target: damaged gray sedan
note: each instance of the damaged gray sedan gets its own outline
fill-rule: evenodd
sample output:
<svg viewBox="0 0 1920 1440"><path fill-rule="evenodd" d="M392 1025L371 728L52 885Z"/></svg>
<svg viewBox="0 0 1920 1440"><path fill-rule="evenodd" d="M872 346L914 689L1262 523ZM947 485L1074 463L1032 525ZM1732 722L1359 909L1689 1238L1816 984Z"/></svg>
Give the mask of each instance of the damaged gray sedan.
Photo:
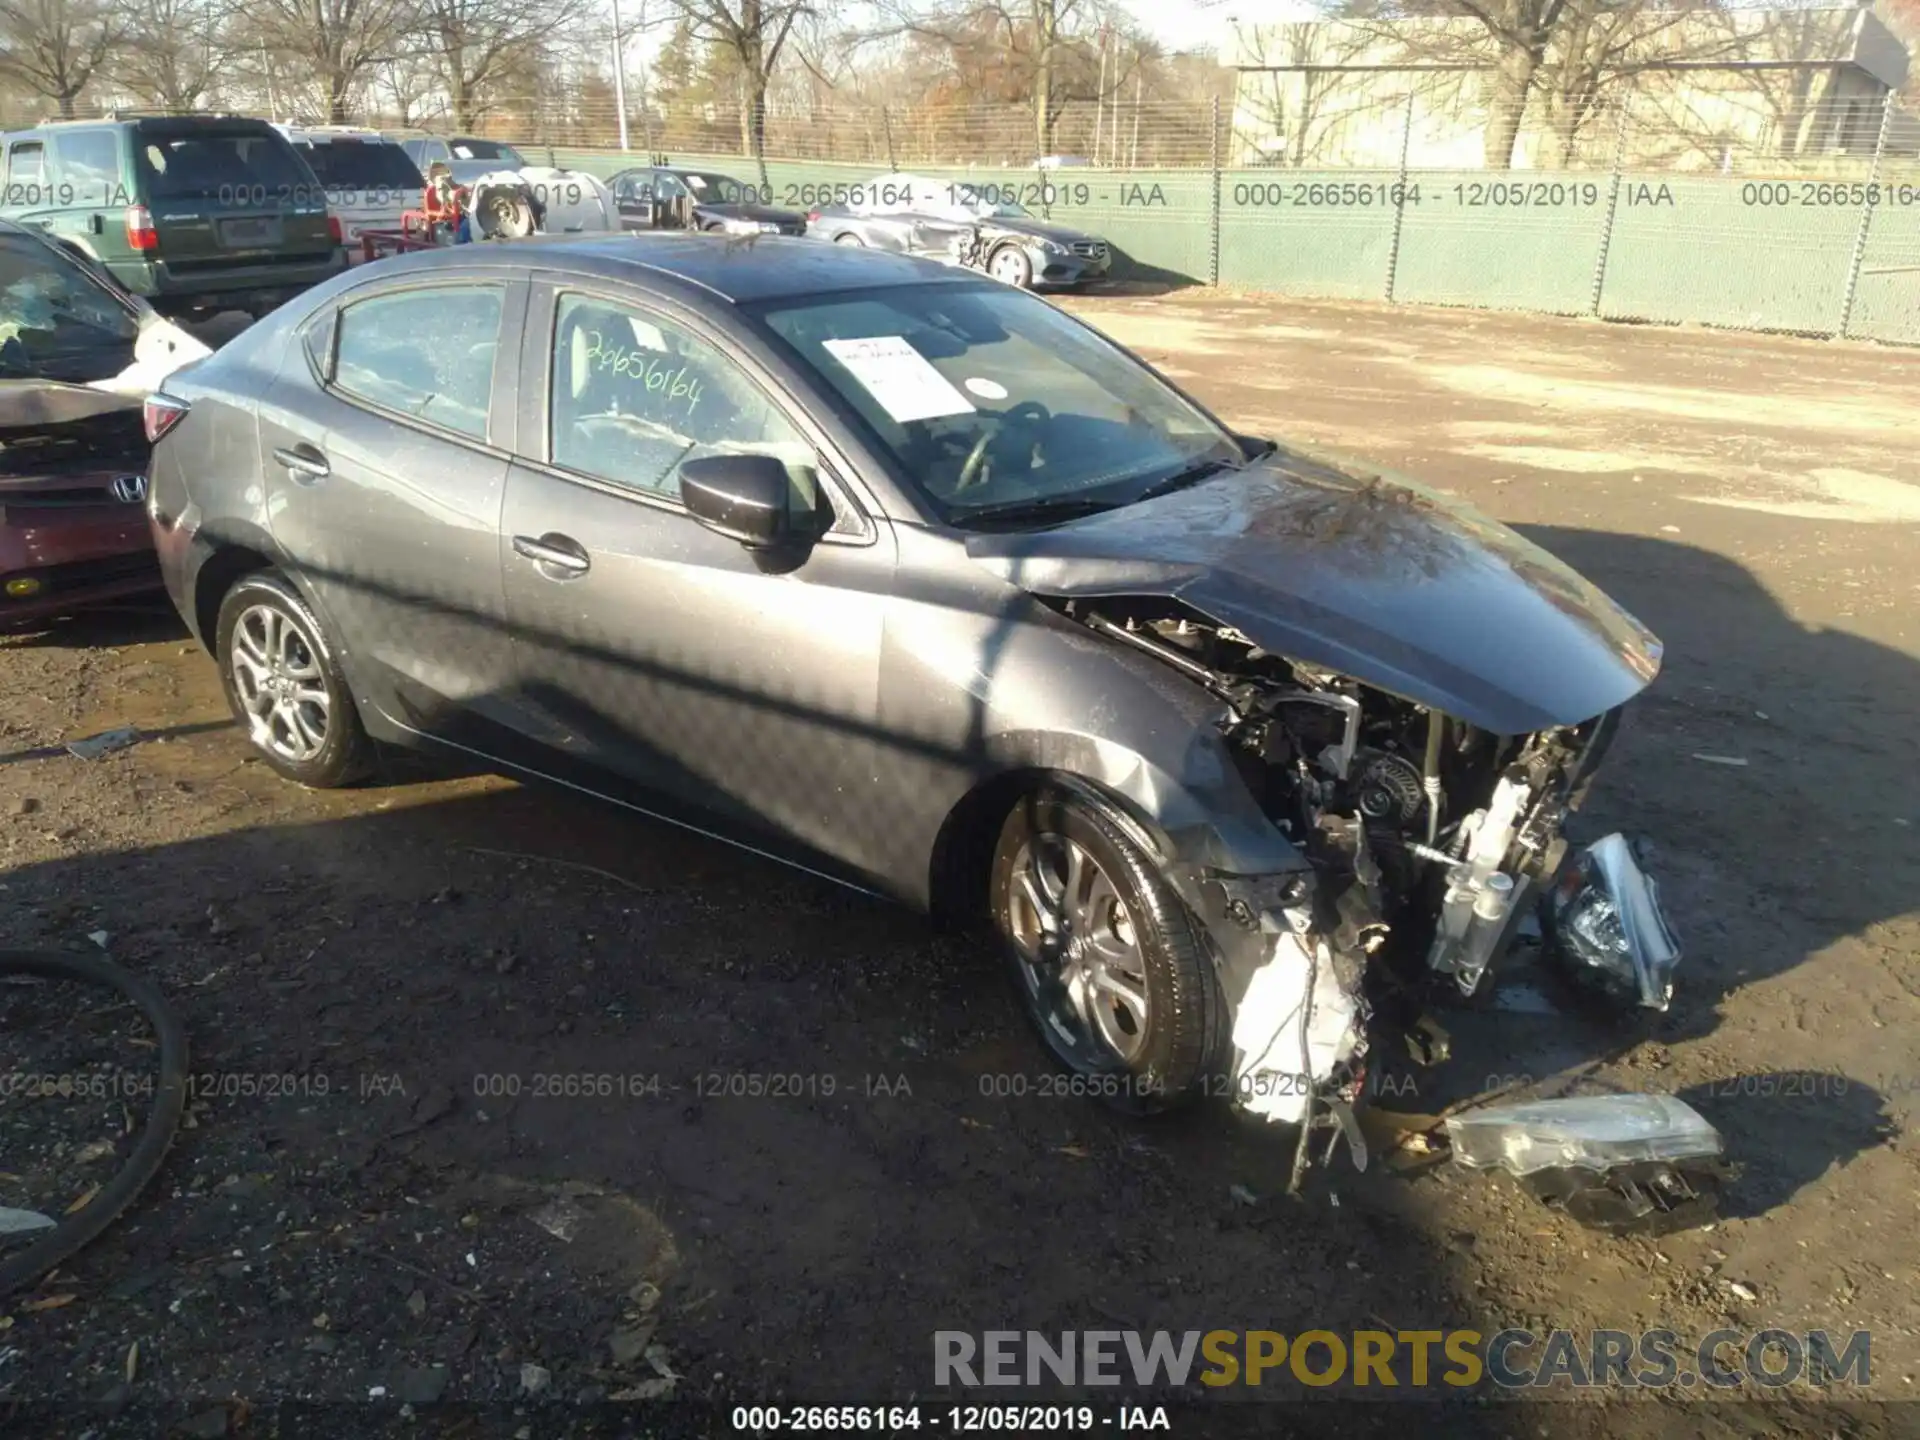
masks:
<svg viewBox="0 0 1920 1440"><path fill-rule="evenodd" d="M308 293L166 385L153 406L152 522L174 602L219 663L234 710L263 759L293 781L335 786L366 774L374 741L451 748L606 797L939 913L990 920L1039 1037L1096 1092L1142 1110L1213 1094L1279 1122L1347 1118L1362 1087L1373 980L1475 993L1537 891L1565 871L1561 822L1589 784L1626 703L1656 675L1661 647L1627 612L1518 535L1432 492L1229 428L1100 333L1032 296L928 261L776 238L730 243L663 237L447 248L364 267ZM1664 1007L1674 957L1629 857L1604 855L1557 907L1586 967L1644 1003Z"/></svg>

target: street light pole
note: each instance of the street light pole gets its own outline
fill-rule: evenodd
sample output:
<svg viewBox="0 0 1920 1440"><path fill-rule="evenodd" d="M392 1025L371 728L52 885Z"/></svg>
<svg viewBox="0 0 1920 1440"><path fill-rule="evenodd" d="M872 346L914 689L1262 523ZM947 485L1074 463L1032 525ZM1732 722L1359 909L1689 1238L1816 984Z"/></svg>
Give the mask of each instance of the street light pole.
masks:
<svg viewBox="0 0 1920 1440"><path fill-rule="evenodd" d="M615 98L618 115L618 132L620 149L624 152L630 150L624 79L624 52L619 4L619 0L612 0L614 77Z"/></svg>

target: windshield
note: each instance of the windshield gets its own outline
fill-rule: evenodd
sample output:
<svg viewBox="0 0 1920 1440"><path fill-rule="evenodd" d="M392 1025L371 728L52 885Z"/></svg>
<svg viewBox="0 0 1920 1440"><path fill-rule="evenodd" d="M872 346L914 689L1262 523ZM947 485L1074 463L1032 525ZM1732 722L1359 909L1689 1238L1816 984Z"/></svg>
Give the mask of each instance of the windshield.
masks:
<svg viewBox="0 0 1920 1440"><path fill-rule="evenodd" d="M130 363L139 324L134 314L100 285L40 241L27 236L0 236L0 378L37 378L82 382L115 375Z"/></svg>
<svg viewBox="0 0 1920 1440"><path fill-rule="evenodd" d="M759 317L869 429L906 479L949 524L978 525L1128 504L1152 490L1243 462L1233 437L1138 362L1047 303L1017 290L984 282L901 287L784 299L759 307Z"/></svg>
<svg viewBox="0 0 1920 1440"><path fill-rule="evenodd" d="M470 138L463 138L448 142L454 159L497 161L514 168L524 168L525 163L517 151L510 145L499 142Z"/></svg>
<svg viewBox="0 0 1920 1440"><path fill-rule="evenodd" d="M289 144L277 133L263 128L226 132L196 131L185 135L143 134L135 141L144 193L149 199L235 197L242 203L267 203L299 198L312 187L312 178Z"/></svg>
<svg viewBox="0 0 1920 1440"><path fill-rule="evenodd" d="M702 202L734 205L753 203L756 197L740 182L728 176L709 172L674 172L688 187L696 199Z"/></svg>
<svg viewBox="0 0 1920 1440"><path fill-rule="evenodd" d="M343 189L357 190L420 191L425 183L418 169L398 145L383 141L348 139L336 139L324 142L298 142L295 147L325 188L331 191Z"/></svg>

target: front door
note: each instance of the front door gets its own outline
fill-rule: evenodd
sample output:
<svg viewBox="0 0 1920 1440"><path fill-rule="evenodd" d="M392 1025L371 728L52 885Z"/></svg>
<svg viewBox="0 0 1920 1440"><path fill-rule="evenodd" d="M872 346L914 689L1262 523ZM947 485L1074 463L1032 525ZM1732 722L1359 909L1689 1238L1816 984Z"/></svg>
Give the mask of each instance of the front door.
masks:
<svg viewBox="0 0 1920 1440"><path fill-rule="evenodd" d="M487 748L473 725L499 710L513 650L505 630L500 568L499 518L507 471L507 437L493 417L512 404L494 405L495 360L503 333L514 338L527 287L519 280L463 277L456 282L381 287L319 313L308 324L259 409L261 455L272 534L338 639L359 696L400 726Z"/></svg>
<svg viewBox="0 0 1920 1440"><path fill-rule="evenodd" d="M503 519L506 603L515 639L522 714L540 717L539 740L664 798L667 813L706 819L788 858L827 860L837 872L877 872L884 847L870 823L883 601L892 579L891 533L858 513L824 474L820 445L768 387L698 322L597 292L557 289L535 293L522 360L519 456L509 474ZM729 451L773 454L788 465L794 507L814 511L823 496L837 527L802 556L775 564L700 526L679 503L679 466L689 458Z"/></svg>

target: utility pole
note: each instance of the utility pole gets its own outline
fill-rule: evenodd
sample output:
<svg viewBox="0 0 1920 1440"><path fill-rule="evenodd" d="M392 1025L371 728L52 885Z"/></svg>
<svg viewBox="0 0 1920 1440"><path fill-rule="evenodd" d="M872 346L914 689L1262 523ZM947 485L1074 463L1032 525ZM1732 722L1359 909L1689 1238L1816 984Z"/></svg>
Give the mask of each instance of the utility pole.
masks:
<svg viewBox="0 0 1920 1440"><path fill-rule="evenodd" d="M613 60L616 107L618 114L618 128L619 148L624 152L630 150L624 76L624 52L619 0L611 0L613 27Z"/></svg>

